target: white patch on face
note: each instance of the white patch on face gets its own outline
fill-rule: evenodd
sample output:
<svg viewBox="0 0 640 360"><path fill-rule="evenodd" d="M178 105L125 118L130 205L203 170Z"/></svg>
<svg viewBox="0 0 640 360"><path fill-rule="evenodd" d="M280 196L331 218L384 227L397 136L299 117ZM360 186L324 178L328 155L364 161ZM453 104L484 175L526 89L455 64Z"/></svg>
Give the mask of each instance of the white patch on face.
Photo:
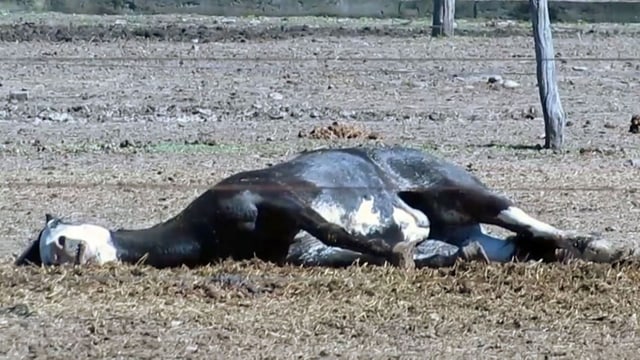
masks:
<svg viewBox="0 0 640 360"><path fill-rule="evenodd" d="M582 259L588 261L603 263L609 263L613 260L616 254L616 250L611 242L607 240L603 239L598 239L589 242L586 247L582 255Z"/></svg>
<svg viewBox="0 0 640 360"><path fill-rule="evenodd" d="M393 212L393 218L396 224L400 226L404 235L405 241L411 242L426 239L430 233L430 229L427 222L427 226L420 226L419 222L420 223L425 223L420 219L416 219L413 214L406 211L400 208L394 207Z"/></svg>
<svg viewBox="0 0 640 360"><path fill-rule="evenodd" d="M109 230L99 226L88 224L75 225L71 224L54 224L50 221L42 233L39 240L41 259L44 265L59 265L65 263L72 262L76 255L68 252L61 251L58 242L61 236L65 237L67 242L81 242L85 248L84 255L81 260L81 264L94 263L100 265L117 260L116 249L111 240L111 235Z"/></svg>
<svg viewBox="0 0 640 360"><path fill-rule="evenodd" d="M498 219L512 225L515 225L525 227L530 230L534 237L549 238L555 238L558 236L562 235L562 231L549 224L543 222L532 217L519 208L511 205L508 209L499 212Z"/></svg>

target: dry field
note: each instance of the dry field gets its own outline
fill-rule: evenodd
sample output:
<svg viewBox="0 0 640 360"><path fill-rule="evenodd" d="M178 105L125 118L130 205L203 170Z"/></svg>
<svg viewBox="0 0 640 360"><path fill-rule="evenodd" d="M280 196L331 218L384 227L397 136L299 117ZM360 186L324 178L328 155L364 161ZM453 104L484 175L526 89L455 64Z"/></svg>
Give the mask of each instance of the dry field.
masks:
<svg viewBox="0 0 640 360"><path fill-rule="evenodd" d="M532 41L526 26L499 28L461 22L460 37L432 41L424 24L395 21L304 19L230 19L185 17L80 17L49 15L0 16L0 253L0 358L279 358L627 358L637 356L640 270L637 266L512 264L484 266L464 263L455 268L407 273L388 268L354 268L343 270L279 268L259 263L226 264L192 271L121 267L102 269L15 269L9 260L43 224L45 212L113 227L144 227L175 214L206 187L232 173L278 162L305 148L384 142L408 144L434 151L467 167L491 186L513 197L529 212L560 227L602 232L608 237L636 242L638 236L640 137L627 131L632 114L640 113L640 28L609 25L565 25L555 33L556 52L568 59L558 64L561 93L569 121L567 150L557 153L537 150L543 128L536 85ZM339 138L345 132L312 129L336 122L364 130L348 139ZM521 85L513 88L487 85L487 77L496 73ZM9 101L11 92L27 89L28 100Z"/></svg>

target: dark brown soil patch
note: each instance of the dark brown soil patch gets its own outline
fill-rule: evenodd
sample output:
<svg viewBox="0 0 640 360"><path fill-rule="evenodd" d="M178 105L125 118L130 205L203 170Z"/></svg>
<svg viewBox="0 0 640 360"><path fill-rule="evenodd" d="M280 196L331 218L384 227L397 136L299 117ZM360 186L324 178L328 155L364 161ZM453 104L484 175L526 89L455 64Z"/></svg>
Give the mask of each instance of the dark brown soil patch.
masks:
<svg viewBox="0 0 640 360"><path fill-rule="evenodd" d="M360 139L377 140L382 138L380 134L368 131L359 126L347 124L341 124L337 122L333 122L331 125L325 126L317 126L308 132L300 131L298 137L302 138L319 139L327 140L334 139Z"/></svg>

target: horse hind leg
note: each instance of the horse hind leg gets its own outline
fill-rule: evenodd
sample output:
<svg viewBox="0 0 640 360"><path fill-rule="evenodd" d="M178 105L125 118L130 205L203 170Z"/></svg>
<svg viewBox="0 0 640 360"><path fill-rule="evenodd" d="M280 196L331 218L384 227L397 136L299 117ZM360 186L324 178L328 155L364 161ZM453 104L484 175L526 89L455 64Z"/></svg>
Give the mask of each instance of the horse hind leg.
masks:
<svg viewBox="0 0 640 360"><path fill-rule="evenodd" d="M425 267L433 268L448 267L453 266L458 260L471 261L479 261L485 263L489 263L490 259L483 247L478 241L472 241L467 243L462 246L457 246L445 241L434 239L427 239L417 246L414 260L416 267L420 268Z"/></svg>
<svg viewBox="0 0 640 360"><path fill-rule="evenodd" d="M287 259L287 263L298 266L343 268L356 264L365 264L381 266L387 262L384 258L364 254L349 250L326 245L305 232L301 232L296 238L290 249ZM483 245L476 241L472 241L460 247L440 240L432 239L427 239L417 246L413 260L417 268L426 267L430 268L451 267L459 260L489 262L491 257L484 251Z"/></svg>
<svg viewBox="0 0 640 360"><path fill-rule="evenodd" d="M296 237L290 248L287 258L288 263L298 266L312 266L338 268L348 267L355 264L361 264L382 265L386 262L384 258L360 253L346 249L339 248L326 245L303 230Z"/></svg>
<svg viewBox="0 0 640 360"><path fill-rule="evenodd" d="M407 214L412 217L412 221L417 227L428 228L430 224L428 217L422 212L408 205L404 200L399 197L398 196L394 204L397 211L398 210L403 211Z"/></svg>
<svg viewBox="0 0 640 360"><path fill-rule="evenodd" d="M551 241L560 247L566 247L565 239L565 232L549 224L534 218L515 205L511 200L493 193L486 189L477 186L471 187L456 185L438 185L429 187L399 192L399 196L411 206L424 212L432 222L448 225L470 225L476 223L481 223L499 226L519 234L529 235L530 238L538 240Z"/></svg>
<svg viewBox="0 0 640 360"><path fill-rule="evenodd" d="M383 258L396 266L409 269L414 267L413 254L418 241L401 241L395 244L391 244L381 238L369 238L359 235L351 234L343 227L328 221L320 214L299 200L292 194L278 194L278 196L263 196L257 205L259 211L267 211L291 220L297 224L299 230L305 231L326 245L345 249Z"/></svg>

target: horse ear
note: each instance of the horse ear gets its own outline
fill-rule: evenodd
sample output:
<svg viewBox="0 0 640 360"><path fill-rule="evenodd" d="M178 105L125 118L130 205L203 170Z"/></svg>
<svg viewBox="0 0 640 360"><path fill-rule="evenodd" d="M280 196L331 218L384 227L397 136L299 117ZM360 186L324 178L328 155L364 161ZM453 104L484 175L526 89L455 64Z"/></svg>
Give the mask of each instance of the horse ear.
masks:
<svg viewBox="0 0 640 360"><path fill-rule="evenodd" d="M54 217L52 214L48 213L46 213L45 216L45 223L48 224L52 219L53 221Z"/></svg>

